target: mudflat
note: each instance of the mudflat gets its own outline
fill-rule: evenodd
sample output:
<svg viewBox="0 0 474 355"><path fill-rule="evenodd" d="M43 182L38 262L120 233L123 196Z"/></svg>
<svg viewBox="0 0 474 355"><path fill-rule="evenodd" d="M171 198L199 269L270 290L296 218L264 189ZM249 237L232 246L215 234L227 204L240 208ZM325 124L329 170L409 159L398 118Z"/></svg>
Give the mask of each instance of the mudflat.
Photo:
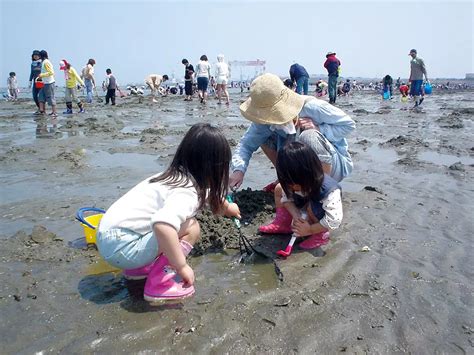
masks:
<svg viewBox="0 0 474 355"><path fill-rule="evenodd" d="M343 182L344 220L340 229L331 233L330 244L310 252L296 248L288 259L277 259L276 252L287 244L290 236L259 236L256 228L272 219L273 195L259 191L277 175L261 152L255 153L242 189L235 196L242 213L243 233L265 257L238 264L238 231L230 220L201 212L202 241L196 245L190 262L196 273L196 295L186 301L153 305L143 301L143 282L126 282L119 271L107 266L94 249L84 246L82 226L74 219L76 210L85 206L107 207L138 182L166 167L188 126L204 121L220 126L234 149L249 124L239 113L238 103L246 97L233 92L229 109L211 99L205 107L196 102L186 103L178 96L165 97L155 104L137 97L120 98L116 107L97 104L86 108L86 114L34 120L32 101L0 102L1 225L0 252L0 328L2 353L62 352L67 353L106 353L147 351L213 353L333 353L338 352L367 353L462 354L474 352L473 251L474 98L471 91L439 91L426 98L421 111L408 110L413 104L383 100L373 92L359 92L349 98L340 98L336 104L354 118L358 129L348 138L355 165L352 175Z"/></svg>

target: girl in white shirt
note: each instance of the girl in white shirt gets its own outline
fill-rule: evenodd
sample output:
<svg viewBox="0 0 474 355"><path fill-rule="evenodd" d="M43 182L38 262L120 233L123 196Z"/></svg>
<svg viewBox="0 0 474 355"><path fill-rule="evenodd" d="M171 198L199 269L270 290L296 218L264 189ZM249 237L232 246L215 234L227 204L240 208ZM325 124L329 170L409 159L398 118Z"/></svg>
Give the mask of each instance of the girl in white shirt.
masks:
<svg viewBox="0 0 474 355"><path fill-rule="evenodd" d="M206 103L207 97L207 88L209 83L211 68L206 55L202 55L199 62L196 67L196 73L198 89L198 93L201 103Z"/></svg>
<svg viewBox="0 0 474 355"><path fill-rule="evenodd" d="M229 105L229 95L227 90L227 86L229 75L229 69L227 63L224 62L224 55L221 54L217 56L218 62L215 69L216 81L217 88L218 104L221 104L221 92L223 92L226 99L226 104Z"/></svg>
<svg viewBox="0 0 474 355"><path fill-rule="evenodd" d="M325 174L321 163L317 155L310 146L300 142L292 142L285 145L278 153L276 167L279 183L275 189L275 201L277 209L282 208L286 209L290 214L279 214L271 224L259 228L259 232L272 234L285 233L294 233L297 237L306 238L298 246L303 249L313 249L329 243L329 230L337 229L340 225L343 215L341 195L341 188L336 180ZM292 219L291 230L282 230L282 226L289 225L288 221L280 221L281 217L286 215ZM307 212L308 220L301 218L301 209Z"/></svg>
<svg viewBox="0 0 474 355"><path fill-rule="evenodd" d="M225 200L228 185L229 167L231 152L228 142L220 130L208 124L201 123L192 126L181 142L170 165L164 172L146 179L133 188L113 204L104 215L98 228L97 241L98 250L105 260L114 266L124 270L124 276L128 279L140 279L147 278L144 290L144 298L149 301L183 298L194 294L194 272L185 260L200 235L199 222L193 217L207 202L212 212L240 218L240 212L238 206Z"/></svg>

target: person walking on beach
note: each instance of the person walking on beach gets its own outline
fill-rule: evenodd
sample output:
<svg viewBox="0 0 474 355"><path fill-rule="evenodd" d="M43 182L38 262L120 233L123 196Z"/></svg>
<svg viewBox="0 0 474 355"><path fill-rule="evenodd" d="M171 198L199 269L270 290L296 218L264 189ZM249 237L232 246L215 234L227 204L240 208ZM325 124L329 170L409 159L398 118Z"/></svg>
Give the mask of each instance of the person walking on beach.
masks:
<svg viewBox="0 0 474 355"><path fill-rule="evenodd" d="M42 61L41 72L37 79L42 81L44 85L41 89L38 95L39 102L40 106L40 113L43 114L45 113L45 108L46 102L50 105L52 109L50 116L57 117L56 107L55 92L55 83L54 70L53 66L48 57L47 51L41 49L40 56Z"/></svg>
<svg viewBox="0 0 474 355"><path fill-rule="evenodd" d="M341 188L337 181L324 173L322 165L318 157L309 145L299 142L289 142L278 152L276 168L279 182L274 193L276 210L287 210L284 214L287 220L277 219L267 225L259 227L260 232L266 234L281 234L292 233L299 238L305 238L298 246L303 249L313 249L329 243L329 231L337 229L341 223L343 215Z"/></svg>
<svg viewBox="0 0 474 355"><path fill-rule="evenodd" d="M29 85L32 89L32 95L35 103L37 107L37 111L33 114L40 114L39 105L38 94L40 90L39 85L36 84L36 80L41 72L41 66L40 51L38 50L34 50L32 54L32 60L29 81Z"/></svg>
<svg viewBox="0 0 474 355"><path fill-rule="evenodd" d="M225 63L223 54L219 54L217 57L218 61L215 67L216 85L217 92L218 104L221 104L221 94L223 93L226 100L226 105L229 105L229 95L227 89L228 80L230 75L229 70L227 63Z"/></svg>
<svg viewBox="0 0 474 355"><path fill-rule="evenodd" d="M210 76L211 66L208 61L207 55L202 55L199 62L196 67L196 73L198 88L198 93L201 103L205 104L207 100L207 90L209 82Z"/></svg>
<svg viewBox="0 0 474 355"><path fill-rule="evenodd" d="M337 95L337 84L339 73L339 68L341 63L337 57L336 59L336 53L331 51L327 53L326 58L324 65L328 72L328 85L329 103L335 104Z"/></svg>
<svg viewBox="0 0 474 355"><path fill-rule="evenodd" d="M81 78L83 79L85 84L86 90L86 95L87 97L86 102L90 104L91 102L92 104L93 90L94 90L96 86L94 74L94 66L97 62L95 60L91 58L86 65L82 70Z"/></svg>
<svg viewBox="0 0 474 355"><path fill-rule="evenodd" d="M308 93L309 74L303 66L297 63L293 63L295 64L291 65L289 70L290 78L296 87L296 91L298 94L302 94L307 95Z"/></svg>
<svg viewBox="0 0 474 355"><path fill-rule="evenodd" d="M324 166L324 171L338 181L340 181L351 173L353 166L352 159L347 146L346 136L355 129L355 122L342 110L312 96L300 95L285 87L280 78L276 75L267 73L256 78L252 83L249 98L240 107L241 115L252 122L237 146L232 158L232 173L230 179L230 188L238 188L242 183L252 155L260 147L275 167L277 151L282 148L286 141L296 139L310 145L318 156ZM277 184L273 183L265 188L270 190Z"/></svg>
<svg viewBox="0 0 474 355"><path fill-rule="evenodd" d="M9 97L9 100L16 101L18 97L18 85L15 72L11 72L10 71L9 76L7 79L7 85Z"/></svg>
<svg viewBox="0 0 474 355"><path fill-rule="evenodd" d="M415 103L414 108L417 108L423 101L422 93L423 75L428 82L427 71L423 59L417 56L417 49L411 49L409 54L412 58L410 62L411 69L410 71L409 82L411 83L410 90L410 96L414 97Z"/></svg>
<svg viewBox="0 0 474 355"><path fill-rule="evenodd" d="M179 299L191 296L195 291L194 286L195 278L193 270L185 260L200 236L200 226L195 216L198 211L206 206L215 214L240 218L240 212L237 205L226 201L231 150L227 139L218 128L204 123L200 123L192 126L181 141L169 166L164 172L150 177L141 182L114 203L103 216L98 227L97 240L98 251L107 263L124 270L124 278L134 280L145 279L144 298L148 301Z"/></svg>
<svg viewBox="0 0 474 355"><path fill-rule="evenodd" d="M60 63L60 70L64 71L66 85L65 92L65 98L67 109L63 114L73 114L72 103L76 102L79 109L79 113L85 113L81 100L77 96L76 86L83 87L85 84L76 71L67 60L63 59Z"/></svg>
<svg viewBox="0 0 474 355"><path fill-rule="evenodd" d="M116 90L118 87L117 82L115 77L112 73L111 69L106 69L106 76L104 84L104 86L106 90L105 105L108 105L109 101L111 101L111 105L115 105L116 94Z"/></svg>
<svg viewBox="0 0 474 355"><path fill-rule="evenodd" d="M167 75L149 74L145 80L146 87L147 86L151 91L152 101L154 102L158 102L156 99L157 93L159 93L163 95L167 94L166 93L162 87L161 89L161 84L165 82L169 79L168 75Z"/></svg>
<svg viewBox="0 0 474 355"><path fill-rule="evenodd" d="M184 101L192 101L193 91L194 69L194 67L189 63L187 59L182 59L182 63L185 67L185 74L184 78L185 84L184 90L185 88L185 97Z"/></svg>

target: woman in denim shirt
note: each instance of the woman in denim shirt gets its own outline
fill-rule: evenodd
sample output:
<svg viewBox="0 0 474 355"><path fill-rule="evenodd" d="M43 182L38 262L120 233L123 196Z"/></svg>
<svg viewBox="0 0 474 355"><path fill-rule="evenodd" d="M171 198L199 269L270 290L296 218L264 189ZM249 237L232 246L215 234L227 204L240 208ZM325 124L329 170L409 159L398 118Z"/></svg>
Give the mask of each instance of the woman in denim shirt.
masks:
<svg viewBox="0 0 474 355"><path fill-rule="evenodd" d="M240 107L242 115L252 123L240 141L232 158L232 173L229 180L230 187L234 189L241 185L250 160L253 153L260 147L272 162L275 165L277 151L289 140L298 140L311 146L321 161L325 172L339 182L351 173L353 164L348 148L346 136L355 129L355 122L342 110L326 102L311 96L299 95L285 87L278 76L271 74L264 74L253 81L249 98Z"/></svg>

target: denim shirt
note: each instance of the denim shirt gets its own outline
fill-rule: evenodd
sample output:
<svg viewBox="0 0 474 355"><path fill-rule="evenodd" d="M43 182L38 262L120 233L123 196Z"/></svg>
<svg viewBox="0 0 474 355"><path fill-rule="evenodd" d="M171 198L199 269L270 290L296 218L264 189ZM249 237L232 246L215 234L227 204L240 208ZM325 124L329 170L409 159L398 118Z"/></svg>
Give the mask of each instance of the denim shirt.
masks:
<svg viewBox="0 0 474 355"><path fill-rule="evenodd" d="M343 177L347 176L352 170L352 161L348 149L348 145L345 137L355 129L355 122L343 111L325 101L317 99L313 97L309 97L299 114L299 118L311 118L315 125L319 126L319 131L325 136L328 141L332 143L336 151L336 156L333 165L342 165L337 167ZM232 158L232 171L238 170L245 173L249 164L252 154L274 134L277 133L277 151L281 148L288 138L287 134L280 130L272 130L270 125L252 123L241 139Z"/></svg>

